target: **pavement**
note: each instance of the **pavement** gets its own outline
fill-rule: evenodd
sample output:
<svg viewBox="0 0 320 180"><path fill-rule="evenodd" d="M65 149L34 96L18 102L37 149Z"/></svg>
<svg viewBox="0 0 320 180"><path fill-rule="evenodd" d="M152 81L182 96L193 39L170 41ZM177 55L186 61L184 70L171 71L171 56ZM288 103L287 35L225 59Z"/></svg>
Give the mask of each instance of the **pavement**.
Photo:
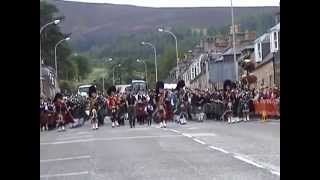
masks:
<svg viewBox="0 0 320 180"><path fill-rule="evenodd" d="M137 125L132 130L128 125L117 128L111 128L111 123L107 120L105 125L96 130L91 130L89 124L79 128L69 129L65 132L49 131L40 133L40 179L59 180L162 180L271 180L280 180L280 121L271 121L264 123L260 121L243 122L231 124L209 120L202 123L189 121L185 126L174 123L169 123L167 128L160 128L155 123L150 127Z"/></svg>

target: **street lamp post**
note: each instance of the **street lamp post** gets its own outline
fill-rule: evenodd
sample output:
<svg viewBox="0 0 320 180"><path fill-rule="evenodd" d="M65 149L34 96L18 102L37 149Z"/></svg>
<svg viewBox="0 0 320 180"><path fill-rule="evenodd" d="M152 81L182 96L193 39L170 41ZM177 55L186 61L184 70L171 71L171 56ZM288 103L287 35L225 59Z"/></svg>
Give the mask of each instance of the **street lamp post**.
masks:
<svg viewBox="0 0 320 180"><path fill-rule="evenodd" d="M144 42L144 41L140 43L143 45L147 45L152 47L154 51L154 55L155 67L155 77L157 83L158 80L157 65L157 58L156 49L154 45L148 42Z"/></svg>
<svg viewBox="0 0 320 180"><path fill-rule="evenodd" d="M55 67L56 81L56 86L58 82L58 73L57 58L57 48L61 43L65 41L69 41L70 39L70 37L67 37L61 40L56 44L54 49L55 51Z"/></svg>
<svg viewBox="0 0 320 180"><path fill-rule="evenodd" d="M58 25L56 24L60 23L60 20L55 20L53 21L48 23L44 25L40 28L40 91L41 95L43 92L41 91L43 91L42 76L42 65L41 50L41 34L44 29L50 25L53 24Z"/></svg>
<svg viewBox="0 0 320 180"><path fill-rule="evenodd" d="M135 61L143 63L145 66L145 73L146 83L147 81L147 66L145 62L142 60L138 59Z"/></svg>
<svg viewBox="0 0 320 180"><path fill-rule="evenodd" d="M178 51L177 38L174 33L173 33L170 31L163 28L158 28L159 33L160 32L164 32L168 33L173 36L175 40L176 54L177 68L177 73L176 77L178 81L179 78L179 63L178 65L179 61L178 56Z"/></svg>
<svg viewBox="0 0 320 180"><path fill-rule="evenodd" d="M246 71L247 80L247 84L248 90L250 86L248 78L249 76L249 69L248 64L252 61L249 59L246 59L244 60L246 68L247 73Z"/></svg>
<svg viewBox="0 0 320 180"><path fill-rule="evenodd" d="M238 64L236 58L235 40L235 29L234 20L234 16L233 5L232 0L231 1L231 8L232 24L232 29L233 43L233 47L234 63L234 68L236 80L237 81L239 80L238 75Z"/></svg>
<svg viewBox="0 0 320 180"><path fill-rule="evenodd" d="M122 65L120 64L119 64L113 67L113 85L115 85L115 80L114 75L115 69L116 67L120 67Z"/></svg>
<svg viewBox="0 0 320 180"><path fill-rule="evenodd" d="M104 80L104 74L103 77L103 93L105 91ZM110 62L114 59L110 58L107 60L104 61L106 62Z"/></svg>

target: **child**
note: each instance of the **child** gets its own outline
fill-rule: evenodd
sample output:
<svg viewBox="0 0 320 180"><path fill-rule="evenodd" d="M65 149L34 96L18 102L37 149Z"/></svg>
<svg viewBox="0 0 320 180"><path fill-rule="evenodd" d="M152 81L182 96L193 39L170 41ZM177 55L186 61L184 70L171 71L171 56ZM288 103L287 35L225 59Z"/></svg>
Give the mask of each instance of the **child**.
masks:
<svg viewBox="0 0 320 180"><path fill-rule="evenodd" d="M148 126L151 126L152 120L152 118L153 120L152 115L154 111L153 106L149 100L148 106L147 104L147 108L148 118L147 116L148 122Z"/></svg>

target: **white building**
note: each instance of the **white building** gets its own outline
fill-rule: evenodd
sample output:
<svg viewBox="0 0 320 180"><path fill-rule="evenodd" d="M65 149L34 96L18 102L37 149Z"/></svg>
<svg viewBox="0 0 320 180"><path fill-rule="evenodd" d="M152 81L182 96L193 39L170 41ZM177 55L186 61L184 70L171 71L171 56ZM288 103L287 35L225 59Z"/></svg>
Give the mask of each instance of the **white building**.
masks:
<svg viewBox="0 0 320 180"><path fill-rule="evenodd" d="M279 48L280 36L279 38L280 34L280 23L278 23L278 24L271 28L269 32L270 32L270 49L272 53L279 52L277 51L281 48Z"/></svg>
<svg viewBox="0 0 320 180"><path fill-rule="evenodd" d="M255 56L255 61L257 62L261 62L266 55L269 54L270 50L270 34L268 33L266 33L256 39L255 42L254 48Z"/></svg>

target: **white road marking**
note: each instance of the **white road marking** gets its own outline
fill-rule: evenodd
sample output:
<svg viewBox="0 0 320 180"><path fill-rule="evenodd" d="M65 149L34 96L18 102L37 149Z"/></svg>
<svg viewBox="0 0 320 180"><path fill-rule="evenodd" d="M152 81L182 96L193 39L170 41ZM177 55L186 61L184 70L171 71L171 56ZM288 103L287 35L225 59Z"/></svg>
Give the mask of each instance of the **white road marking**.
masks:
<svg viewBox="0 0 320 180"><path fill-rule="evenodd" d="M217 147L211 146L208 147L210 148L224 153L229 154L229 152L223 149Z"/></svg>
<svg viewBox="0 0 320 180"><path fill-rule="evenodd" d="M179 137L183 135L162 135L160 136L141 136L127 137L123 137L105 138L94 138L88 139L74 140L66 141L48 142L44 142L39 144L42 145L54 145L61 144L78 143L84 142L101 141L106 141L119 140L136 139L154 138L164 138L175 137Z"/></svg>
<svg viewBox="0 0 320 180"><path fill-rule="evenodd" d="M212 133L190 133L191 136L196 137L212 137L217 135L213 133Z"/></svg>
<svg viewBox="0 0 320 180"><path fill-rule="evenodd" d="M182 135L187 137L192 138L192 136L188 134L184 133L182 133Z"/></svg>
<svg viewBox="0 0 320 180"><path fill-rule="evenodd" d="M78 132L75 134L92 134L89 132Z"/></svg>
<svg viewBox="0 0 320 180"><path fill-rule="evenodd" d="M92 157L90 156L77 156L75 157L61 158L54 159L40 160L40 163L52 162L57 161L73 160L80 159L87 159Z"/></svg>
<svg viewBox="0 0 320 180"><path fill-rule="evenodd" d="M56 140L60 141L66 140L75 139L90 138L93 138L93 135L85 135L83 136L75 136L73 137L59 138Z"/></svg>
<svg viewBox="0 0 320 180"><path fill-rule="evenodd" d="M193 138L193 140L201 144L206 144L206 143L202 141L195 138Z"/></svg>
<svg viewBox="0 0 320 180"><path fill-rule="evenodd" d="M40 175L40 178L47 178L56 177L67 176L71 176L82 175L89 174L89 172L87 171L84 171L80 172L67 173L59 174L54 174Z"/></svg>
<svg viewBox="0 0 320 180"><path fill-rule="evenodd" d="M275 170L270 170L271 173L276 175L280 176L280 172L274 171Z"/></svg>
<svg viewBox="0 0 320 180"><path fill-rule="evenodd" d="M199 129L198 127L189 127L191 128L187 128L190 130Z"/></svg>
<svg viewBox="0 0 320 180"><path fill-rule="evenodd" d="M176 133L180 133L181 132L174 129L168 129L171 131Z"/></svg>
<svg viewBox="0 0 320 180"><path fill-rule="evenodd" d="M234 157L240 160L255 166L261 168L265 168L263 166L258 164L254 162L253 161L241 156L235 155L234 156Z"/></svg>

